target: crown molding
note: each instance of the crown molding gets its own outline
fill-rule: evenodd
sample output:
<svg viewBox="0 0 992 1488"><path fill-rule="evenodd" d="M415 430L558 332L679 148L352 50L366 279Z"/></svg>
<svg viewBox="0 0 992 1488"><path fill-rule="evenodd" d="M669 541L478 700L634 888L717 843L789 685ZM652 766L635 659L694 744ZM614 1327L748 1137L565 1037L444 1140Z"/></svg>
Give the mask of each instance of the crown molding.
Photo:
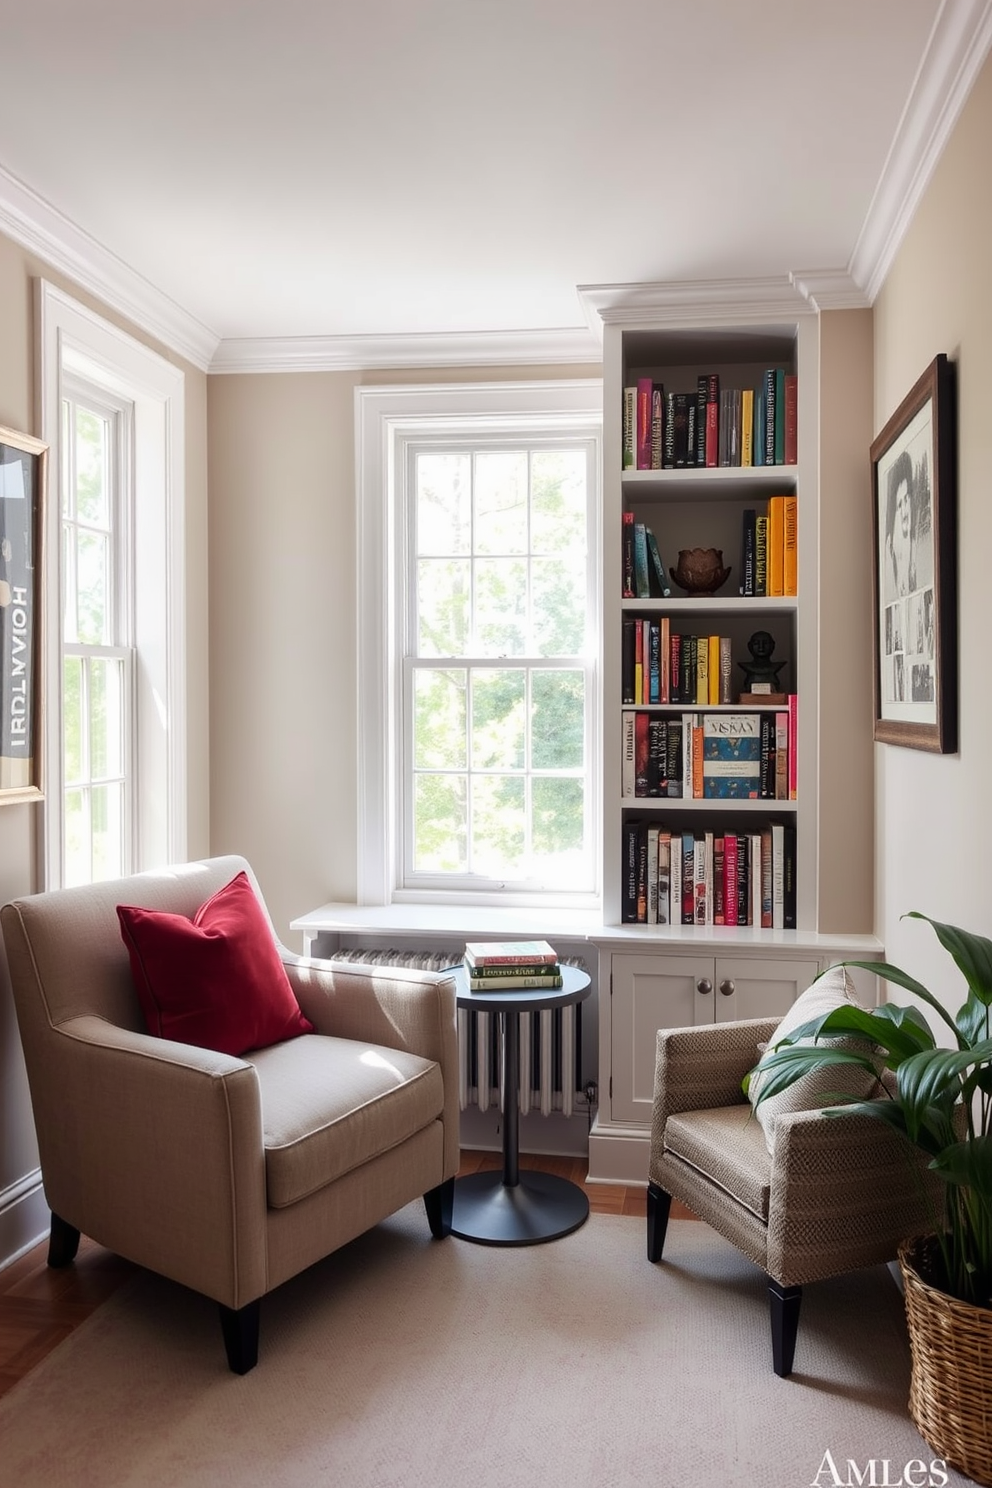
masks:
<svg viewBox="0 0 992 1488"><path fill-rule="evenodd" d="M792 272L790 278L800 292L818 312L833 310L860 309L870 308L871 303L867 294L846 270L817 269Z"/></svg>
<svg viewBox="0 0 992 1488"><path fill-rule="evenodd" d="M505 366L600 362L601 342L585 327L550 330L467 333L417 333L413 334L270 338L233 338L220 341L209 367L210 374L425 368L460 366Z"/></svg>
<svg viewBox="0 0 992 1488"><path fill-rule="evenodd" d="M214 333L0 165L0 228L6 235L152 337L202 370L207 370L219 339Z"/></svg>
<svg viewBox="0 0 992 1488"><path fill-rule="evenodd" d="M601 323L634 326L644 321L654 325L706 324L710 322L725 322L729 318L771 318L815 312L815 308L790 276L733 279L659 282L578 286L578 295L591 325L597 316Z"/></svg>
<svg viewBox="0 0 992 1488"><path fill-rule="evenodd" d="M854 281L863 286L869 302L873 304L992 43L992 0L944 0L850 261L849 270Z"/></svg>

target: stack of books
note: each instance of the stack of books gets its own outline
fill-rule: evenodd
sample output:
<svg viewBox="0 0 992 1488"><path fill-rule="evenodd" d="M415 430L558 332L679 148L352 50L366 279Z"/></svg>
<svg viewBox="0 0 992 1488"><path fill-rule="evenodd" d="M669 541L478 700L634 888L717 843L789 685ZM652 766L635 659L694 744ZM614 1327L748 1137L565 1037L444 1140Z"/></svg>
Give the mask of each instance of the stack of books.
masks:
<svg viewBox="0 0 992 1488"><path fill-rule="evenodd" d="M480 992L502 990L529 990L537 988L557 989L564 986L558 954L546 940L535 941L479 942L466 944L464 963L471 991Z"/></svg>

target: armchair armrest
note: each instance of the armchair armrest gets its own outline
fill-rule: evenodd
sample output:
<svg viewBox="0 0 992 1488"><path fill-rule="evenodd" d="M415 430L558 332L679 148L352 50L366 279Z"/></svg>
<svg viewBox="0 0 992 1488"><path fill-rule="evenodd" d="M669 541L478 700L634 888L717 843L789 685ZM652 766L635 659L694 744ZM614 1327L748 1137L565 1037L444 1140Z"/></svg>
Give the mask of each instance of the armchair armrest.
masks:
<svg viewBox="0 0 992 1488"><path fill-rule="evenodd" d="M47 1041L44 1092L34 1091L46 1192L51 1207L72 1225L121 1254L232 1307L239 1307L266 1291L265 1182L260 1101L255 1069L240 1059L120 1028L90 1013L64 1021ZM228 1246L216 1244L219 1234L232 1237ZM72 1120L61 1119L62 1110L75 1112Z"/></svg>
<svg viewBox="0 0 992 1488"><path fill-rule="evenodd" d="M745 1099L741 1086L743 1078L758 1060L757 1044L770 1038L780 1020L774 1017L728 1023L679 1028L662 1028L657 1031L654 1096L656 1109L660 1106L665 1116L688 1110L707 1109L738 1103Z"/></svg>
<svg viewBox="0 0 992 1488"><path fill-rule="evenodd" d="M941 1213L942 1181L926 1169L927 1159L884 1122L858 1113L830 1117L817 1110L784 1114L778 1118L772 1162L768 1232L768 1270L787 1286L892 1259L901 1239L934 1228Z"/></svg>
<svg viewBox="0 0 992 1488"><path fill-rule="evenodd" d="M282 959L292 987L304 1013L319 1033L373 1043L419 1055L440 1064L444 1086L445 1177L456 1173L459 1153L458 1058L455 987L452 976L412 968L394 967L300 957L282 947Z"/></svg>

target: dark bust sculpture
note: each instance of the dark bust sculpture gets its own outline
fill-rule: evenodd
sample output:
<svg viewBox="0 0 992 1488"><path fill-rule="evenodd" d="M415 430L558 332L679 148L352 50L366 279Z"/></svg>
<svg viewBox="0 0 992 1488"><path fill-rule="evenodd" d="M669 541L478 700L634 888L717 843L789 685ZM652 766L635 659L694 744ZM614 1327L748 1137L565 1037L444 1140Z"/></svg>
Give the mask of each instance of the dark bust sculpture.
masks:
<svg viewBox="0 0 992 1488"><path fill-rule="evenodd" d="M778 661L771 660L775 647L774 638L767 631L759 630L749 638L748 647L752 661L738 663L744 674L744 691L766 690L779 693L782 689L778 677L779 670L786 664L784 660Z"/></svg>

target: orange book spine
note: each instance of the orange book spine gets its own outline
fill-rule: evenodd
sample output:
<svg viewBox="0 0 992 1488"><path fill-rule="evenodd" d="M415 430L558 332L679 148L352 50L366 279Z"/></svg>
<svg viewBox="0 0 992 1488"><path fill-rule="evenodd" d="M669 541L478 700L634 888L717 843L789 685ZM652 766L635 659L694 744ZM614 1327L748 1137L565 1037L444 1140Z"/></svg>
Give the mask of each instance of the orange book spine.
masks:
<svg viewBox="0 0 992 1488"><path fill-rule="evenodd" d="M784 498L783 565L783 593L787 596L796 596L798 592L798 503L795 495Z"/></svg>
<svg viewBox="0 0 992 1488"><path fill-rule="evenodd" d="M721 701L720 693L721 673L720 636L711 634L708 638L708 696L707 700L709 705L719 705Z"/></svg>
<svg viewBox="0 0 992 1488"><path fill-rule="evenodd" d="M784 596L784 536L785 496L772 496L768 503L768 552L767 556L768 572L768 595L774 597Z"/></svg>

